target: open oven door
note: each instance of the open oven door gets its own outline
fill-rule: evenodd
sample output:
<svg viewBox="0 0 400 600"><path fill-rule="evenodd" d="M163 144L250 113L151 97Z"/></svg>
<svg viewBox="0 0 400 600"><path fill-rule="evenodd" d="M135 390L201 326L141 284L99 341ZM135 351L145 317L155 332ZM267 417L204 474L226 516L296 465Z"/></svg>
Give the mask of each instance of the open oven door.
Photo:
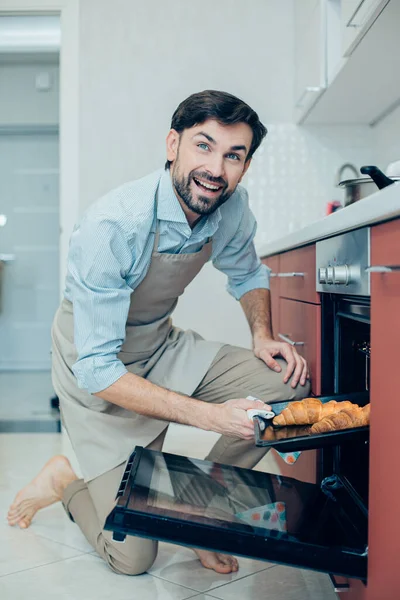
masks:
<svg viewBox="0 0 400 600"><path fill-rule="evenodd" d="M238 555L365 580L367 573L367 515L351 496L345 484L334 477L320 485L301 482L294 479L150 450L137 446L127 462L116 500L116 505L106 520L105 529L113 531L115 540L123 542L127 534Z"/></svg>

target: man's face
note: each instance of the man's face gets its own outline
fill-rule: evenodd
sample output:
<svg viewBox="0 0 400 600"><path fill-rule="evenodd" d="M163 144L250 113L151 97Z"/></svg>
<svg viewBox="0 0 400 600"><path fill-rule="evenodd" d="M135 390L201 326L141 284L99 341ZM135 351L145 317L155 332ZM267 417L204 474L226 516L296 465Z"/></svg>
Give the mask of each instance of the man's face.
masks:
<svg viewBox="0 0 400 600"><path fill-rule="evenodd" d="M246 160L252 140L252 129L245 123L239 123L232 125L222 125L214 120L209 120L204 123L185 130L179 135L174 129L169 132L167 139L167 154L168 160L172 161L171 170L172 183L190 224L201 216L211 214L231 196L244 175L250 163Z"/></svg>

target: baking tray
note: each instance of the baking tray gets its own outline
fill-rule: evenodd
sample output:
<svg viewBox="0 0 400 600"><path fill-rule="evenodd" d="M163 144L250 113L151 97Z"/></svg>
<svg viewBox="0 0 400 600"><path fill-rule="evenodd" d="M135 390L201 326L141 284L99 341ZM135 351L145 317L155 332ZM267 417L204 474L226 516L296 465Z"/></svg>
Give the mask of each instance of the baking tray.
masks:
<svg viewBox="0 0 400 600"><path fill-rule="evenodd" d="M357 441L364 442L368 440L369 436L369 426L340 430L318 434L310 434L310 426L298 426L278 427L272 426L272 419L264 419L258 416L254 416L255 432L255 440L256 446L265 447L272 447L281 452L288 452L320 448L328 446ZM361 406L365 406L369 401L369 396L368 392L359 392L355 393L317 397L324 403L334 399L338 402L348 400ZM273 412L277 415L285 408L296 400L270 403Z"/></svg>

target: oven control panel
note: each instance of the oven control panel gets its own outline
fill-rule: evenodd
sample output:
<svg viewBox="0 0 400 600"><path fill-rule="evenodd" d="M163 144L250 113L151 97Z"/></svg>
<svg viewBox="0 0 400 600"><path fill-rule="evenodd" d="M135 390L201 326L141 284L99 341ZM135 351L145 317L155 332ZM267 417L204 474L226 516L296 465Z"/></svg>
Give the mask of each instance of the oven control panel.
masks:
<svg viewBox="0 0 400 600"><path fill-rule="evenodd" d="M316 243L316 262L317 266L316 281L316 290L320 292L366 296L370 296L370 276L366 269L370 264L370 227L365 227L360 229L352 231L320 241Z"/></svg>

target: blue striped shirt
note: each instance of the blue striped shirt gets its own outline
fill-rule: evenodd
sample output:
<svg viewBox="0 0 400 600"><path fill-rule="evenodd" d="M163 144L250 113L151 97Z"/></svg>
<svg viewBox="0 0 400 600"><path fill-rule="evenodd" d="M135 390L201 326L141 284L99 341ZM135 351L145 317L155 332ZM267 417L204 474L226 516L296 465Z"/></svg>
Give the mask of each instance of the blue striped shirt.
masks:
<svg viewBox="0 0 400 600"><path fill-rule="evenodd" d="M248 205L248 193L239 185L229 200L212 214L199 220L192 231L174 192L169 171L159 170L139 180L127 183L112 191L91 205L73 231L69 249L65 296L74 305L74 341L78 355L73 371L80 388L85 388L92 394L108 387L128 371L117 356L125 338L125 329L131 294L144 278L150 265L157 219L160 231L158 252L175 254L198 252L208 238L212 238L212 261L214 266L228 276L227 290L237 299L254 288L269 288L269 270L260 261L255 251L253 240L256 230L256 221ZM155 216L155 195L159 183L157 214Z"/></svg>

